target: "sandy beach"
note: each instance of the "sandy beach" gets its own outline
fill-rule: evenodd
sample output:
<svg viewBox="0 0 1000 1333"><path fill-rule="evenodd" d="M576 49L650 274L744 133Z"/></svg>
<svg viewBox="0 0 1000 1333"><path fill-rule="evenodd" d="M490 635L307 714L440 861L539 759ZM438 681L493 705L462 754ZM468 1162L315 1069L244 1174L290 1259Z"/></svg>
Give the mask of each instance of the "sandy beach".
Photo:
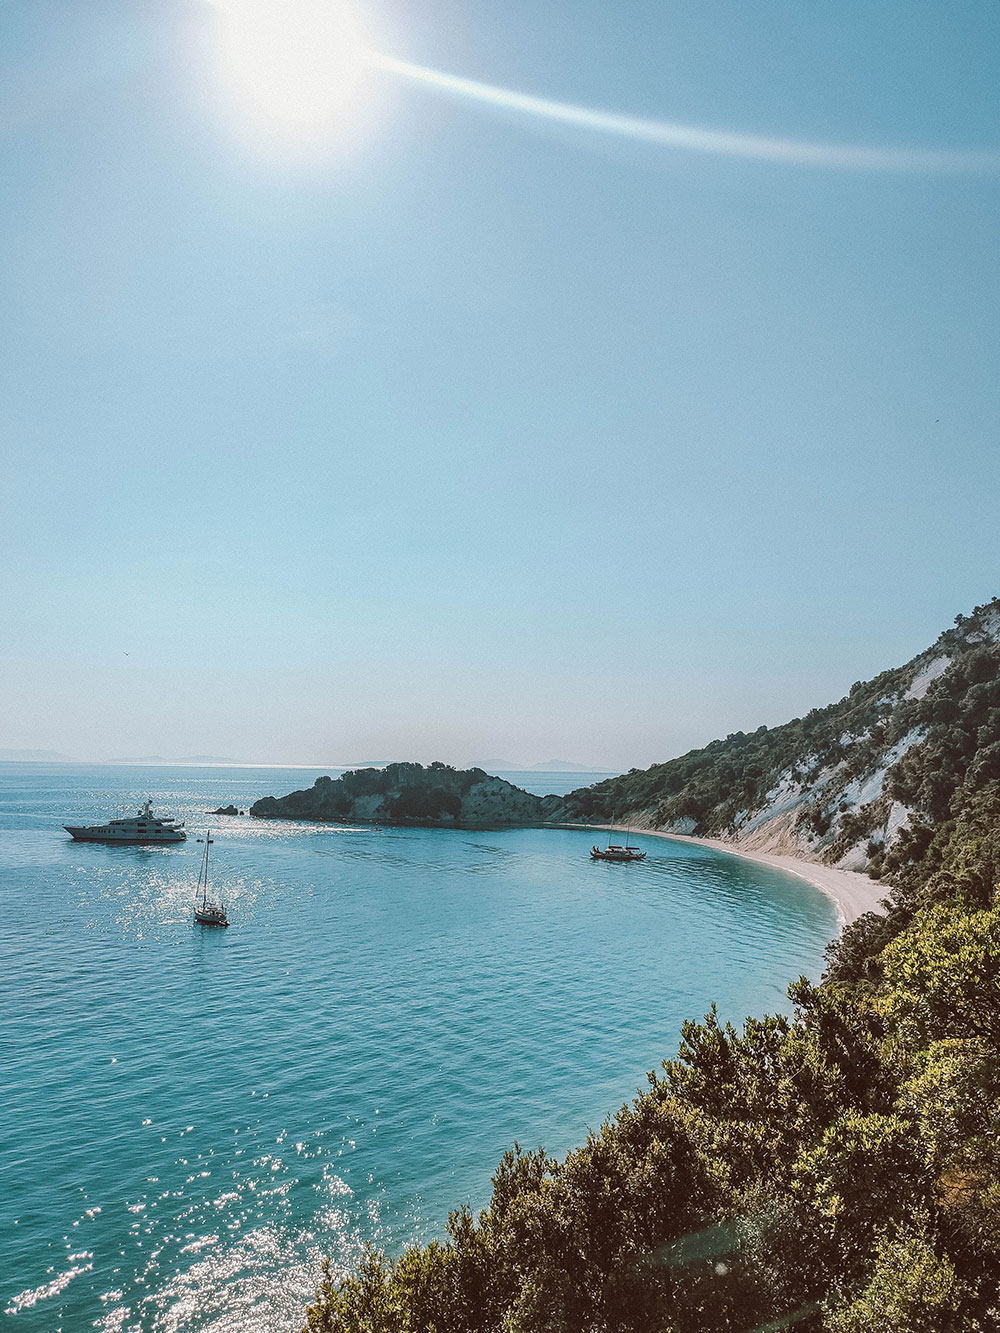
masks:
<svg viewBox="0 0 1000 1333"><path fill-rule="evenodd" d="M777 868L802 878L825 894L835 905L840 930L868 911L882 912L881 900L889 893L889 887L860 873L838 869L797 857L746 851L720 839L712 838L700 838L645 829L631 828L633 833L700 845ZM590 827L626 832L625 825L596 825Z"/></svg>

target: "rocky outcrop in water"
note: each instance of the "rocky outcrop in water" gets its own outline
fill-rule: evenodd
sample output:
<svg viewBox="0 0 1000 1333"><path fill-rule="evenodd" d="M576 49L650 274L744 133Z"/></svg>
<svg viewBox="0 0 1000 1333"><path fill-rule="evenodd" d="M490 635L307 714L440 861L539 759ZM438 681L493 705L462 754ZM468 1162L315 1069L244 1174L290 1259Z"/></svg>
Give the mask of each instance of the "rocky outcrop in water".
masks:
<svg viewBox="0 0 1000 1333"><path fill-rule="evenodd" d="M254 803L249 813L256 818L358 823L479 826L528 825L545 822L561 803L557 797L537 797L481 769L457 770L444 764L394 763L380 769L370 768L350 771L336 779L326 776L318 778L312 787L280 797L266 797Z"/></svg>

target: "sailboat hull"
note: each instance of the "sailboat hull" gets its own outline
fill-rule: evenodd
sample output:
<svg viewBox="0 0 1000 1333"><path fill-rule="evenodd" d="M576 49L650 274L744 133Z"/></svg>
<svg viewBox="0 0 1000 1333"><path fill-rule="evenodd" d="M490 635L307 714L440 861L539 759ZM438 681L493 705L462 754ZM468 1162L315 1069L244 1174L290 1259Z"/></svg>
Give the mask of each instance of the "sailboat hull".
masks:
<svg viewBox="0 0 1000 1333"><path fill-rule="evenodd" d="M197 923L205 925L223 927L228 927L229 923L223 913L216 913L210 910L203 911L197 908L194 911L194 918Z"/></svg>

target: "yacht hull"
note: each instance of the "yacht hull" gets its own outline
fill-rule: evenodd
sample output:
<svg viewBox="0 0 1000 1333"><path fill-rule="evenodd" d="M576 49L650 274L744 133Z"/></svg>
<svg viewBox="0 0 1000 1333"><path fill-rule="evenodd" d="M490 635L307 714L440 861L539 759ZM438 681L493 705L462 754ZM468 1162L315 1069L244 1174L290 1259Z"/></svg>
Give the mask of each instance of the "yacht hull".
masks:
<svg viewBox="0 0 1000 1333"><path fill-rule="evenodd" d="M186 840L186 834L179 834L132 836L128 835L118 835L95 832L81 827L63 826L74 840L95 842L114 843L141 844L178 843Z"/></svg>

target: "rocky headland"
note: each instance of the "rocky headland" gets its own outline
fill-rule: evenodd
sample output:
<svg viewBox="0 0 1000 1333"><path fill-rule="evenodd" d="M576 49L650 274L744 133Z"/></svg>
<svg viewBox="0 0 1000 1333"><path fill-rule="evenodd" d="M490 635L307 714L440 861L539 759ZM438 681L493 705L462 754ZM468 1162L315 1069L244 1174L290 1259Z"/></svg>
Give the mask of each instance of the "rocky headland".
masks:
<svg viewBox="0 0 1000 1333"><path fill-rule="evenodd" d="M650 1085L560 1162L514 1145L497 1167L491 1201L475 1215L467 1206L451 1214L444 1238L387 1259L368 1252L357 1275L340 1281L329 1266L304 1322L310 1333L398 1333L399 1329L498 1330L652 1330L793 1329L803 1333L984 1333L997 1329L1000 1277L1000 599L964 616L912 661L852 687L844 699L777 727L739 733L661 765L539 803L550 822L624 823L670 837L688 836L807 875L878 876L885 883L884 913L862 912L828 949L826 978L817 986L802 977L787 990L795 1012L748 1019L742 1030L720 1019L714 1006L703 1023L685 1022L677 1057L649 1076Z"/></svg>
<svg viewBox="0 0 1000 1333"><path fill-rule="evenodd" d="M368 768L350 771L335 779L323 775L311 787L280 797L264 797L253 804L249 813L255 818L326 822L488 827L541 824L550 820L563 803L557 797L537 797L481 769L457 770L444 764L393 763L381 768Z"/></svg>
<svg viewBox="0 0 1000 1333"><path fill-rule="evenodd" d="M1000 600L994 598L941 634L935 643L903 665L853 685L846 698L777 727L737 733L681 757L571 792L548 818L566 822L625 824L630 828L717 841L730 851L814 863L890 881L924 860L928 850L1000 775Z"/></svg>
<svg viewBox="0 0 1000 1333"><path fill-rule="evenodd" d="M255 802L254 817L333 822L474 826L565 824L612 827L690 838L797 873L834 898L842 924L876 908L889 886L915 876L923 863L936 861L944 842L1000 779L1000 598L964 616L906 664L854 685L844 699L777 727L737 733L681 757L559 796L535 796L479 768L457 770L444 764L391 764L318 779L312 788Z"/></svg>

